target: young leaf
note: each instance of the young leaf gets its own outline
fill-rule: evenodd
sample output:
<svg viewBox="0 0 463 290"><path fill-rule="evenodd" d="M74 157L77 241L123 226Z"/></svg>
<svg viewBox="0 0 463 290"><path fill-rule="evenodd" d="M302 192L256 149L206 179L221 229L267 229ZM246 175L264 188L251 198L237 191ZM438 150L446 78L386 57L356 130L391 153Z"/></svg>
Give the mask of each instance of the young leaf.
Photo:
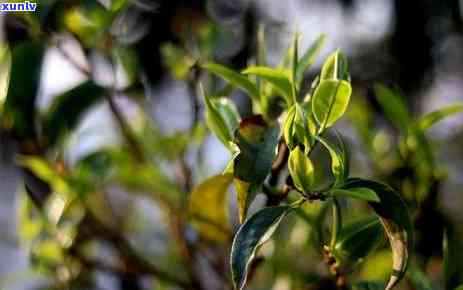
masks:
<svg viewBox="0 0 463 290"><path fill-rule="evenodd" d="M265 243L273 234L282 220L290 211L293 208L289 206L280 206L276 207L270 207L264 208L257 212L251 217L241 226L236 234L232 245L231 254L231 266L232 278L234 283L235 289L244 289L250 265L259 246Z"/></svg>
<svg viewBox="0 0 463 290"><path fill-rule="evenodd" d="M322 80L316 89L312 98L312 110L317 121L321 127L322 130L333 125L345 112L347 108L352 91L351 85L347 81L341 80Z"/></svg>
<svg viewBox="0 0 463 290"><path fill-rule="evenodd" d="M322 80L345 80L345 81L349 80L348 68L348 64L347 59L343 53L338 50L328 56L328 57L324 63L321 71L320 78Z"/></svg>
<svg viewBox="0 0 463 290"><path fill-rule="evenodd" d="M36 131L36 118L35 102L40 80L42 63L45 51L45 44L34 42L23 42L12 48L11 56L11 67L8 91L4 107L4 117L18 136L23 137L30 137L35 135Z"/></svg>
<svg viewBox="0 0 463 290"><path fill-rule="evenodd" d="M202 65L202 67L211 72L217 75L232 84L247 92L250 96L252 98L258 99L259 95L259 91L256 85L249 80L246 76L241 75L241 74L223 66L218 64L212 63L207 63Z"/></svg>
<svg viewBox="0 0 463 290"><path fill-rule="evenodd" d="M308 128L309 124L309 120L307 120L306 114L304 110L300 105L296 103L288 110L287 116L284 125L284 135L286 143L290 149L292 149L299 144L300 145L308 145L307 141L310 137L311 133Z"/></svg>
<svg viewBox="0 0 463 290"><path fill-rule="evenodd" d="M337 197L342 196L354 198L372 202L380 202L380 200L376 193L372 190L368 188L364 188L358 187L360 188L353 188L348 190L344 189L335 188L329 192L330 196Z"/></svg>
<svg viewBox="0 0 463 290"><path fill-rule="evenodd" d="M341 186L347 179L349 175L349 167L347 154L345 151L341 138L342 152L339 152L339 150L328 142L327 140L321 137L315 137L328 151L330 155L331 159L331 169L335 178L335 182L334 187Z"/></svg>
<svg viewBox="0 0 463 290"><path fill-rule="evenodd" d="M381 202L368 202L380 219L391 246L393 259L392 272L385 290L391 290L401 279L404 275L406 271L411 250L413 246L413 239L412 222L406 204L398 193L388 186L378 182L357 178L350 178L344 186L345 189L362 188L368 188L374 191L378 196Z"/></svg>
<svg viewBox="0 0 463 290"><path fill-rule="evenodd" d="M233 140L232 136L232 132L225 118L231 119L231 110L226 110L223 108L219 111L218 105L208 96L203 92L206 110L205 108L205 115L206 123L208 127L227 148L231 147L230 146L230 142ZM227 121L230 123L232 121Z"/></svg>
<svg viewBox="0 0 463 290"><path fill-rule="evenodd" d="M236 134L236 138L235 142L240 149L240 152L236 158L234 164L234 176L243 181L258 184L262 183L270 171L271 169L272 162L275 156L275 150L278 143L279 128L275 126L268 128L261 116L254 116L243 120L240 125L240 127Z"/></svg>
<svg viewBox="0 0 463 290"><path fill-rule="evenodd" d="M400 130L405 133L408 129L410 122L410 115L405 103L402 97L396 92L391 89L377 83L374 88L378 101L382 108L387 118Z"/></svg>
<svg viewBox="0 0 463 290"><path fill-rule="evenodd" d="M212 241L224 242L230 237L230 227L228 219L228 196L227 191L233 180L233 174L218 174L207 179L194 188L189 198L188 209L189 216L192 218L192 225L197 229L201 236Z"/></svg>
<svg viewBox="0 0 463 290"><path fill-rule="evenodd" d="M332 252L337 261L343 265L354 265L364 258L377 247L383 237L383 232L381 224L377 217L371 216L366 218L353 222L344 226L332 250Z"/></svg>
<svg viewBox="0 0 463 290"><path fill-rule="evenodd" d="M443 268L444 278L445 290L451 290L463 283L463 244L458 238L454 230L450 229L446 229L444 232L443 249Z"/></svg>
<svg viewBox="0 0 463 290"><path fill-rule="evenodd" d="M296 70L296 81L299 85L302 82L304 75L305 72L314 62L325 42L326 38L326 36L321 34L307 50L298 62Z"/></svg>
<svg viewBox="0 0 463 290"><path fill-rule="evenodd" d="M290 75L288 71L281 69L275 69L267 67L249 67L242 72L245 74L251 74L256 75L260 77L270 83L278 92L280 94L285 97L288 103L291 104L293 100L292 89L290 79Z"/></svg>
<svg viewBox="0 0 463 290"><path fill-rule="evenodd" d="M424 116L417 121L415 126L424 131L426 130L444 118L453 114L458 113L463 111L463 103L457 103L459 104L454 104L437 110L429 113Z"/></svg>
<svg viewBox="0 0 463 290"><path fill-rule="evenodd" d="M49 145L52 145L59 141L60 138L75 128L83 114L93 105L102 99L105 92L105 89L90 81L88 81L56 97L51 107L45 116L43 124L44 129L44 133L48 140Z"/></svg>
<svg viewBox="0 0 463 290"><path fill-rule="evenodd" d="M303 192L309 193L313 189L314 177L314 169L311 161L307 155L297 146L296 148L291 151L288 160L288 168L294 183L297 189Z"/></svg>

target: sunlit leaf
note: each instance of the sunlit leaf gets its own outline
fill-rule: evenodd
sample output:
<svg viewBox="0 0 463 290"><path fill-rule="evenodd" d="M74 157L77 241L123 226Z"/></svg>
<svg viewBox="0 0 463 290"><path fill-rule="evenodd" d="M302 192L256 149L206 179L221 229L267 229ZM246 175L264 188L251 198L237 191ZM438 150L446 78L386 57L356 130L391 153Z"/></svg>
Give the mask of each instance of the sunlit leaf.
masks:
<svg viewBox="0 0 463 290"><path fill-rule="evenodd" d="M398 93L387 87L379 84L374 86L377 99L383 110L387 118L399 129L403 132L407 132L410 122L410 114L406 105L403 98Z"/></svg>
<svg viewBox="0 0 463 290"><path fill-rule="evenodd" d="M322 80L316 89L312 98L312 110L317 121L323 129L332 126L345 112L347 108L352 91L351 85L347 81L341 80Z"/></svg>
<svg viewBox="0 0 463 290"><path fill-rule="evenodd" d="M354 265L363 259L377 247L383 238L383 233L382 226L379 220L375 215L355 221L343 226L340 234L337 239L332 252L337 262L341 263L341 265Z"/></svg>
<svg viewBox="0 0 463 290"><path fill-rule="evenodd" d="M421 118L416 122L416 126L422 130L426 130L441 120L456 113L462 112L463 110L463 104L461 103L457 103L459 104L454 104L450 106L445 107L429 113L427 114Z"/></svg>
<svg viewBox="0 0 463 290"><path fill-rule="evenodd" d="M228 212L228 190L233 180L233 174L221 174L210 177L194 188L189 197L188 212L192 219L192 224L198 231L200 235L210 240L222 242L227 241L230 236L230 228Z"/></svg>
<svg viewBox="0 0 463 290"><path fill-rule="evenodd" d="M358 187L360 188L353 188L348 190L344 189L335 188L329 192L330 196L337 197L341 196L353 198L372 202L380 202L380 200L376 193L372 190L368 188L364 188Z"/></svg>
<svg viewBox="0 0 463 290"><path fill-rule="evenodd" d="M297 66L296 73L296 81L299 85L303 79L305 71L311 66L314 62L325 42L326 38L326 36L322 34L318 37L306 51L303 56L299 59Z"/></svg>
<svg viewBox="0 0 463 290"><path fill-rule="evenodd" d="M327 140L321 137L315 137L328 151L330 155L331 161L331 170L335 178L335 182L334 187L341 186L347 179L349 175L349 166L347 154L343 146L342 140L340 140L341 144L341 148L338 148L333 145Z"/></svg>
<svg viewBox="0 0 463 290"><path fill-rule="evenodd" d="M297 147L290 152L288 160L288 168L295 186L298 189L303 192L309 193L312 191L314 182L314 170L313 165L311 161L307 155L298 147Z"/></svg>
<svg viewBox="0 0 463 290"><path fill-rule="evenodd" d="M413 235L411 219L406 205L402 198L398 193L388 186L374 181L357 178L350 178L344 186L345 189L360 188L368 188L375 191L381 202L371 202L369 203L380 219L391 246L393 258L392 272L385 290L391 290L401 279L405 274L413 245Z"/></svg>
<svg viewBox="0 0 463 290"><path fill-rule="evenodd" d="M267 207L257 212L251 217L241 226L236 234L232 245L231 254L231 266L232 278L234 283L235 289L244 289L246 282L250 264L255 256L258 247L270 239L273 234L284 217L288 214L292 207L288 206L280 206L278 207Z"/></svg>
<svg viewBox="0 0 463 290"><path fill-rule="evenodd" d="M253 98L258 98L259 94L259 91L256 85L250 81L247 77L239 73L218 64L212 63L206 63L201 66L211 72L219 76L234 85L242 89L246 92Z"/></svg>
<svg viewBox="0 0 463 290"><path fill-rule="evenodd" d="M88 81L56 97L51 107L45 116L43 123L45 136L47 136L49 145L55 144L62 137L67 133L71 132L78 124L83 115L87 111L95 104L103 98L105 91L105 89L90 81Z"/></svg>
<svg viewBox="0 0 463 290"><path fill-rule="evenodd" d="M245 74L249 74L256 75L260 77L270 83L278 92L280 94L290 103L292 102L292 90L289 71L281 69L275 69L267 67L249 67L242 72Z"/></svg>
<svg viewBox="0 0 463 290"><path fill-rule="evenodd" d="M343 80L348 81L349 79L348 64L347 59L343 53L338 50L328 56L323 65L320 76L320 80Z"/></svg>

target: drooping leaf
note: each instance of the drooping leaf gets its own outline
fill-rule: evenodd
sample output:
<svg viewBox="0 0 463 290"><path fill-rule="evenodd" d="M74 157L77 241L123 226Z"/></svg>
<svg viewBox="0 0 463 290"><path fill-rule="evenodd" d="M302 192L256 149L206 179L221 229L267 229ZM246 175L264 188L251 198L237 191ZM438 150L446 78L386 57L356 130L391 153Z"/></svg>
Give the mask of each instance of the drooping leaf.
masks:
<svg viewBox="0 0 463 290"><path fill-rule="evenodd" d="M224 79L230 83L238 87L248 93L251 97L257 99L259 95L259 91L256 85L253 83L245 76L228 68L218 64L212 63L207 63L202 65L202 67Z"/></svg>
<svg viewBox="0 0 463 290"><path fill-rule="evenodd" d="M290 152L288 160L288 168L295 186L298 189L303 192L310 193L313 188L314 178L314 170L313 165L311 161L307 155L298 146Z"/></svg>
<svg viewBox="0 0 463 290"><path fill-rule="evenodd" d="M454 229L446 229L444 233L443 248L443 270L444 278L445 290L451 290L455 288L459 285L463 283L463 244L458 238Z"/></svg>
<svg viewBox="0 0 463 290"><path fill-rule="evenodd" d="M349 79L348 64L347 59L343 53L338 50L328 56L323 65L320 76L320 80L343 80L348 81Z"/></svg>
<svg viewBox="0 0 463 290"><path fill-rule="evenodd" d="M385 290L390 290L399 282L406 272L409 259L413 245L413 239L412 222L406 204L399 194L390 187L384 184L374 181L357 178L350 178L344 186L345 189L360 188L368 188L375 191L381 202L368 202L379 217L391 246L393 258L392 273Z"/></svg>
<svg viewBox="0 0 463 290"><path fill-rule="evenodd" d="M276 207L269 207L262 209L249 218L245 222L239 229L235 236L232 246L231 253L231 266L232 278L234 283L235 289L244 289L246 283L249 267L254 257L259 246L268 241L275 231L282 220L290 211L293 208L289 206L280 206Z"/></svg>
<svg viewBox="0 0 463 290"><path fill-rule="evenodd" d="M334 187L338 187L342 185L347 179L349 175L349 167L347 154L345 151L341 138L340 141L341 148L338 148L333 145L327 140L321 137L315 137L328 151L330 155L331 161L331 169L333 174L335 178L335 182Z"/></svg>
<svg viewBox="0 0 463 290"><path fill-rule="evenodd" d="M458 113L463 111L463 103L457 103L459 104L454 104L437 110L429 113L424 116L421 118L416 122L416 126L423 131L426 130L441 120L453 114Z"/></svg>
<svg viewBox="0 0 463 290"><path fill-rule="evenodd" d="M337 197L341 196L354 198L357 199L373 202L380 202L380 200L376 193L372 190L368 188L364 188L358 187L360 188L352 188L347 190L345 189L340 188L336 188L330 191L330 196Z"/></svg>
<svg viewBox="0 0 463 290"><path fill-rule="evenodd" d="M290 78L290 72L286 70L280 69L275 69L267 67L249 67L242 72L245 74L249 74L256 75L260 77L270 83L275 89L280 94L285 97L289 104L293 101L292 95L292 90Z"/></svg>
<svg viewBox="0 0 463 290"><path fill-rule="evenodd" d="M33 137L36 133L36 116L35 103L40 80L42 63L45 51L45 44L36 42L23 42L12 48L11 57L11 68L8 92L4 106L4 121L6 126L12 128L16 135L20 137Z"/></svg>
<svg viewBox="0 0 463 290"><path fill-rule="evenodd" d="M52 145L59 141L60 138L74 129L85 112L103 98L105 92L104 88L97 85L91 81L88 81L56 97L51 107L45 116L43 123L44 133L48 140L49 145Z"/></svg>
<svg viewBox="0 0 463 290"><path fill-rule="evenodd" d="M303 79L305 71L311 66L314 62L325 42L326 38L324 34L320 35L306 51L303 56L299 59L297 66L296 73L296 81L299 85Z"/></svg>
<svg viewBox="0 0 463 290"><path fill-rule="evenodd" d="M377 99L389 121L393 123L397 128L403 132L407 132L410 122L410 114L404 101L402 97L398 93L387 87L379 84L374 86Z"/></svg>
<svg viewBox="0 0 463 290"><path fill-rule="evenodd" d="M204 238L214 241L222 242L227 241L230 235L230 227L228 218L228 196L227 192L233 180L233 174L221 174L210 177L194 188L189 198L188 208L188 212L192 220L192 224Z"/></svg>
<svg viewBox="0 0 463 290"><path fill-rule="evenodd" d="M359 262L375 249L381 241L383 237L383 231L382 226L379 220L376 216L370 216L350 223L344 226L332 250L332 252L337 261L342 265L353 265Z"/></svg>
<svg viewBox="0 0 463 290"><path fill-rule="evenodd" d="M275 156L275 152L278 142L279 128L275 126L271 127L267 127L261 116L254 116L243 120L240 125L240 127L236 134L236 143L240 149L240 152L237 156L234 163L234 175L241 180L247 182L260 184L266 177L270 173L272 162Z"/></svg>
<svg viewBox="0 0 463 290"><path fill-rule="evenodd" d="M347 108L352 91L351 85L347 81L341 80L322 80L316 89L312 98L312 110L319 125L324 129L333 125L345 112Z"/></svg>

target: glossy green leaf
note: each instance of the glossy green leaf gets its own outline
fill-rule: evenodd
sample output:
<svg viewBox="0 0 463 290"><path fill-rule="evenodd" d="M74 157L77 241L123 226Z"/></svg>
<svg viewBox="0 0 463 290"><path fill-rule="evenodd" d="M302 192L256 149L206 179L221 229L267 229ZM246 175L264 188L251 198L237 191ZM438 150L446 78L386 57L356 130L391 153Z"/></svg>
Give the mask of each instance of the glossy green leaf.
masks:
<svg viewBox="0 0 463 290"><path fill-rule="evenodd" d="M393 90L383 85L378 84L374 86L377 99L383 110L387 118L399 129L403 132L407 132L410 122L410 114L402 96Z"/></svg>
<svg viewBox="0 0 463 290"><path fill-rule="evenodd" d="M340 189L338 188L334 189L329 192L330 196L336 197L340 197L341 196L353 198L372 202L380 202L380 200L376 193L372 190L368 188L364 188L358 187L360 188L353 188L348 190L344 189Z"/></svg>
<svg viewBox="0 0 463 290"><path fill-rule="evenodd" d="M347 108L352 91L351 85L347 81L341 80L342 81L334 80L322 80L316 89L312 98L312 110L316 119L322 130L333 125L345 112Z"/></svg>
<svg viewBox="0 0 463 290"><path fill-rule="evenodd" d="M292 96L292 89L290 79L290 74L287 70L279 69L275 69L267 67L249 67L242 72L245 74L249 74L256 75L260 77L270 83L278 92L280 94L285 97L288 102L291 103L293 99Z"/></svg>
<svg viewBox="0 0 463 290"><path fill-rule="evenodd" d="M210 177L194 188L189 197L188 212L192 220L192 224L198 231L202 237L214 241L223 242L227 241L230 235L230 228L228 212L228 190L233 180L233 174L221 174Z"/></svg>
<svg viewBox="0 0 463 290"><path fill-rule="evenodd" d="M104 88L97 85L90 81L88 81L56 97L51 107L46 114L43 122L44 132L45 136L48 138L48 142L51 146L60 140L65 134L70 132L77 126L79 121L86 111L103 98L105 92Z"/></svg>
<svg viewBox="0 0 463 290"><path fill-rule="evenodd" d="M249 267L254 257L259 246L268 241L273 234L284 217L289 213L292 208L289 206L280 206L276 207L270 207L264 208L257 212L251 217L241 226L236 234L232 245L231 254L231 266L232 278L234 283L235 289L244 289L246 283Z"/></svg>
<svg viewBox="0 0 463 290"><path fill-rule="evenodd" d="M297 189L303 192L309 193L312 191L314 182L314 168L312 163L308 156L298 146L290 152L288 160L288 168L293 181Z"/></svg>
<svg viewBox="0 0 463 290"><path fill-rule="evenodd" d="M309 123L309 120L307 120L307 115L302 106L296 103L289 109L283 126L283 134L288 148L292 149L298 145L308 145L307 142L311 137L311 132L308 127Z"/></svg>
<svg viewBox="0 0 463 290"><path fill-rule="evenodd" d="M4 120L6 126L13 129L16 135L23 137L30 137L36 135L36 115L35 104L40 80L42 63L45 51L45 44L36 42L24 42L12 48L11 57L11 66L8 92L4 106Z"/></svg>
<svg viewBox="0 0 463 290"><path fill-rule="evenodd" d="M459 104L454 104L450 106L445 107L429 113L427 114L421 118L416 122L416 126L422 130L426 130L441 120L453 114L458 113L463 111L463 103L457 103Z"/></svg>
<svg viewBox="0 0 463 290"><path fill-rule="evenodd" d="M384 184L374 181L357 178L351 178L346 183L343 188L347 189L360 188L368 188L375 191L381 202L368 202L380 219L391 246L393 259L392 271L391 276L386 286L386 290L392 289L401 279L405 274L413 245L413 234L411 218L408 211L406 204L400 195L390 187Z"/></svg>
<svg viewBox="0 0 463 290"><path fill-rule="evenodd" d="M445 289L447 290L451 290L457 287L458 285L463 284L463 243L458 238L456 232L452 229L446 229L444 233L443 248L443 269Z"/></svg>
<svg viewBox="0 0 463 290"><path fill-rule="evenodd" d="M343 265L354 265L363 259L377 247L383 238L383 231L382 226L379 220L376 216L371 216L348 224L344 226L332 250L332 252L337 262Z"/></svg>
<svg viewBox="0 0 463 290"><path fill-rule="evenodd" d="M338 187L342 185L347 179L349 175L349 168L348 157L341 139L340 140L341 148L338 148L333 145L327 140L321 137L315 137L328 151L330 155L331 161L331 170L335 178L335 182L334 187Z"/></svg>
<svg viewBox="0 0 463 290"><path fill-rule="evenodd" d="M231 100L228 98L222 97L220 98L214 98L212 101L225 122L230 133L232 135L238 127L241 120L241 118L236 107L235 103Z"/></svg>
<svg viewBox="0 0 463 290"><path fill-rule="evenodd" d="M349 79L348 64L347 59L343 53L338 50L328 56L323 65L320 76L320 80L343 80L348 81Z"/></svg>
<svg viewBox="0 0 463 290"><path fill-rule="evenodd" d="M235 141L240 149L240 152L235 159L234 166L234 175L241 180L255 184L259 184L263 182L270 171L275 154L276 147L278 143L279 128L275 126L273 127L268 127L260 116L246 118L240 123L240 128L237 132Z"/></svg>
<svg viewBox="0 0 463 290"><path fill-rule="evenodd" d="M253 98L259 98L259 91L256 85L253 83L245 76L228 68L218 64L212 63L207 63L202 65L202 67L224 79L230 83L238 87L246 92Z"/></svg>
<svg viewBox="0 0 463 290"><path fill-rule="evenodd" d="M305 71L313 64L320 51L324 44L326 39L326 35L320 35L314 42L306 51L303 56L299 59L296 70L296 76L295 80L299 85L303 79Z"/></svg>

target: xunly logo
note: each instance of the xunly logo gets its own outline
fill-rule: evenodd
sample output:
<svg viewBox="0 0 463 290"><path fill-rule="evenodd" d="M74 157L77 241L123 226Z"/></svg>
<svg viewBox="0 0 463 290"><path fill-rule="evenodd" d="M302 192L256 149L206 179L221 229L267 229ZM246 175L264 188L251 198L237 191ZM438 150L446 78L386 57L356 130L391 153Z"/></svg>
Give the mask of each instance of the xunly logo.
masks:
<svg viewBox="0 0 463 290"><path fill-rule="evenodd" d="M13 3L0 3L0 12L31 12L36 11L37 5L37 3L34 3L27 1L23 2Z"/></svg>

